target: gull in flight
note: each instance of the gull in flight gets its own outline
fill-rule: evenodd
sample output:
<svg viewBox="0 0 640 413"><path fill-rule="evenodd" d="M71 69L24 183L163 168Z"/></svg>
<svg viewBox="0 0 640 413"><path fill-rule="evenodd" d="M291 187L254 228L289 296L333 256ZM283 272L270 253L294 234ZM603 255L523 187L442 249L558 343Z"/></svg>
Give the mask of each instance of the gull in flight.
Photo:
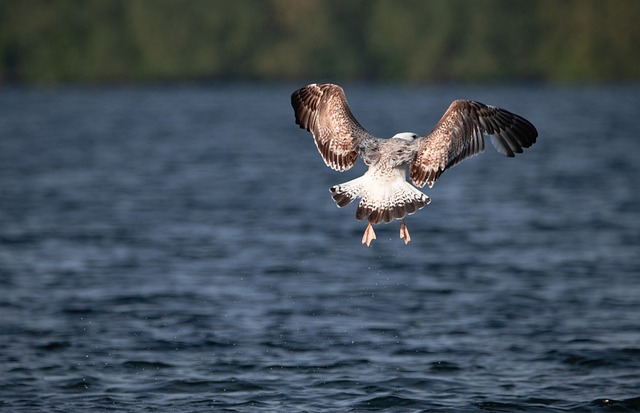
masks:
<svg viewBox="0 0 640 413"><path fill-rule="evenodd" d="M312 133L316 145L326 165L340 172L350 169L360 156L369 169L362 177L329 188L338 207L344 207L357 198L361 198L355 214L357 220L368 219L368 224L361 242L369 246L376 236L372 225L401 219L400 237L407 244L411 239L404 218L422 208L430 202L429 197L419 190L427 184L430 188L445 170L484 150L484 135L490 135L493 146L503 155L511 157L534 144L538 135L536 128L524 118L500 108L469 100L454 100L431 132L423 136L408 132L399 133L388 139L375 137L360 125L351 112L342 87L332 84L311 84L293 92L291 99L296 124ZM407 170L413 186L406 180Z"/></svg>

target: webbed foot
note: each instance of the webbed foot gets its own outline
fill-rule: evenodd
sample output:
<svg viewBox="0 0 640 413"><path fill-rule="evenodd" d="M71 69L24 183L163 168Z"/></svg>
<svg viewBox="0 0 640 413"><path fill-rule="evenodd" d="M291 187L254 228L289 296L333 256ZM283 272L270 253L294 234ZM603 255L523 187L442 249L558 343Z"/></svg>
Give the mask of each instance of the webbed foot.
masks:
<svg viewBox="0 0 640 413"><path fill-rule="evenodd" d="M407 227L403 219L401 224L400 231L400 238L404 240L405 245L406 245L410 242L411 238Z"/></svg>
<svg viewBox="0 0 640 413"><path fill-rule="evenodd" d="M368 248L369 247L372 240L376 239L376 236L372 225L369 223L366 229L362 238L362 244L366 244Z"/></svg>

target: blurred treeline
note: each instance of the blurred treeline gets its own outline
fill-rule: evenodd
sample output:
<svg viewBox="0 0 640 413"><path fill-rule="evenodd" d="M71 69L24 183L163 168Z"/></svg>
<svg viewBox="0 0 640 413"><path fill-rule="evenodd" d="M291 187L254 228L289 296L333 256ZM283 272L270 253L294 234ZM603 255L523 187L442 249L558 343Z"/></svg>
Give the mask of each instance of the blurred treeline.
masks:
<svg viewBox="0 0 640 413"><path fill-rule="evenodd" d="M640 80L640 0L245 0L2 0L0 4L0 83L120 82L218 79L303 79L324 80L337 79L423 82L505 80L582 81Z"/></svg>

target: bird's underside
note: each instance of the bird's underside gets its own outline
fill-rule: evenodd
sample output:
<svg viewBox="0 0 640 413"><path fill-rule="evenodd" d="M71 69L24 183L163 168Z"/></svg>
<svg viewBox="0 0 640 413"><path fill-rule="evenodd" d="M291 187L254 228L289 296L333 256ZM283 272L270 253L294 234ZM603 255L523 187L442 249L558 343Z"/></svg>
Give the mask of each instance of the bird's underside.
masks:
<svg viewBox="0 0 640 413"><path fill-rule="evenodd" d="M411 240L404 218L427 205L431 200L418 189L427 184L430 188L443 172L463 160L484 150L484 135L490 135L493 144L499 152L511 158L536 142L537 134L535 127L525 119L503 109L473 101L457 100L453 102L433 130L425 136L419 136L413 133L400 133L389 139L381 139L372 135L361 126L350 111L342 87L330 84L311 84L294 92L291 98L297 124L312 133L317 147L326 165L335 170L344 171L350 169L360 156L369 168L363 176L331 188L332 196L339 208L343 207L357 199L361 199L355 213L358 220L369 220L361 242L369 246L376 236L372 226L383 222L388 223L394 220L401 220L400 236L406 244ZM406 181L407 171L414 186Z"/></svg>
<svg viewBox="0 0 640 413"><path fill-rule="evenodd" d="M405 216L412 214L421 209L430 202L429 197L406 181L406 165L396 159L390 159L386 154L393 153L395 157L406 148L400 140L392 139L381 142L378 148L382 157L375 163L370 165L368 171L362 176L351 181L331 187L332 197L339 207L344 207L359 197L360 201L354 214L357 220L368 220L368 225L362 240L363 244L370 246L371 241L376 238L372 225L378 224L382 222L389 223L395 220L402 220L400 235L407 244L410 240L409 232L404 221ZM397 143L396 147L386 150L384 146L393 146Z"/></svg>

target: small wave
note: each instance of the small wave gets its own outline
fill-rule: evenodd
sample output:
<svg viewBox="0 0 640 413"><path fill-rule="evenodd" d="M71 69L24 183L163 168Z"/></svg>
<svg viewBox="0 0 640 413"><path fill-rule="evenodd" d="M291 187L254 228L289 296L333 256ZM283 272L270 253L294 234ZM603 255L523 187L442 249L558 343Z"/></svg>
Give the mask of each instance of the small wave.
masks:
<svg viewBox="0 0 640 413"><path fill-rule="evenodd" d="M426 407L421 401L404 397L389 395L384 396L379 396L358 402L353 408L357 410L361 409L364 410L370 410L391 409L402 407L403 408L422 408Z"/></svg>
<svg viewBox="0 0 640 413"><path fill-rule="evenodd" d="M155 361L130 360L122 363L123 367L143 370L155 370L169 368L175 367L173 365L161 362Z"/></svg>
<svg viewBox="0 0 640 413"><path fill-rule="evenodd" d="M616 412L640 412L640 397L635 397L621 400L607 399L597 399L592 401L588 406L598 408L597 411Z"/></svg>

